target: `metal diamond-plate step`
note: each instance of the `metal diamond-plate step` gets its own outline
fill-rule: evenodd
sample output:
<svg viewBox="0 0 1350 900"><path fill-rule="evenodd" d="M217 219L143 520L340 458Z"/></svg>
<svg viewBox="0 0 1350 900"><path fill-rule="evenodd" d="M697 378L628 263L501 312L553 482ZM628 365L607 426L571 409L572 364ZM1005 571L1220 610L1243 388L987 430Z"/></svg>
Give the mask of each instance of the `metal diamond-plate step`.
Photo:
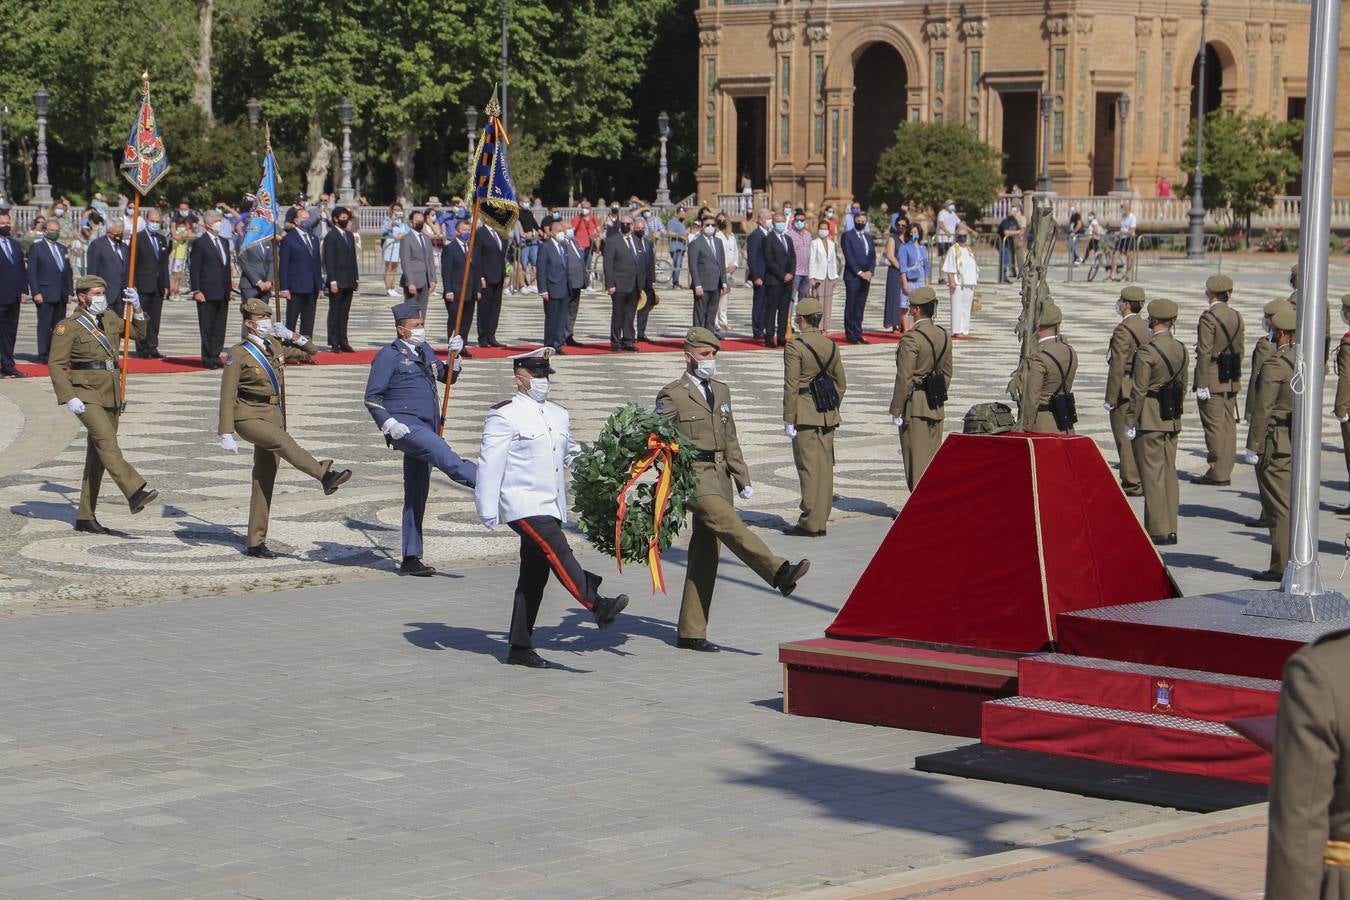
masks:
<svg viewBox="0 0 1350 900"><path fill-rule="evenodd" d="M987 702L985 707L994 706L1140 725L1214 737L1241 739L1237 732L1220 723L1170 716L1025 697L1015 697Z"/></svg>
<svg viewBox="0 0 1350 900"><path fill-rule="evenodd" d="M1096 658L1057 653L1033 654L1023 659L1023 663L1042 663L1161 678L1194 681L1223 686L1275 692L1280 691L1281 683L1276 680L1141 663Z"/></svg>

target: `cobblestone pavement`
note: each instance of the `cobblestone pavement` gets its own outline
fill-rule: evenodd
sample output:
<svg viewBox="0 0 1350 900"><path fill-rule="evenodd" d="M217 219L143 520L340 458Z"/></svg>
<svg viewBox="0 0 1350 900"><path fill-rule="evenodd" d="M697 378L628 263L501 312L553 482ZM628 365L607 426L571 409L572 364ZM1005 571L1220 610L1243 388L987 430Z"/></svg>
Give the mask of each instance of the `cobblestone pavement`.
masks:
<svg viewBox="0 0 1350 900"><path fill-rule="evenodd" d="M279 484L271 541L289 556L269 564L240 557L249 463L215 448L216 377L209 373L135 377L123 434L128 455L162 491L163 506L132 519L109 498L103 520L131 537L87 539L70 531L84 440L41 378L0 384L0 533L8 551L0 565L0 637L0 896L271 897L315 896L745 896L789 893L1002 851L1193 817L1173 811L913 772L913 757L964 743L952 738L782 715L778 642L821 634L906 497L894 433L884 412L893 381L892 345L843 349L851 383L839 445L838 507L827 538L806 543L770 531L795 515L795 475L780 420L780 356L766 351L728 353L723 364L758 491L744 511L781 553L814 558L809 582L785 601L732 559L724 560L711 636L731 649L712 658L671 649L677 596L651 598L640 566L620 575L593 554L585 562L635 601L613 629L598 633L556 588L549 588L539 634L541 652L566 668L540 674L499 665L514 578L515 539L476 527L468 494L441 481L432 488L427 559L444 573L429 581L390 577L398 546L399 466L361 408L362 367L298 367L290 371L293 431L304 446L357 468L356 479L331 499L287 471ZM1264 537L1239 524L1256 510L1252 472L1243 465L1228 490L1182 484L1182 542L1165 556L1185 591L1236 588L1267 561ZM584 441L618 402L647 402L680 368L677 354L563 358L556 390ZM971 403L1000 398L1015 356L1016 293L997 286L984 292L977 341L957 345L949 427ZM1114 459L1100 397L1112 288L1056 285L1069 336L1082 353L1081 426ZM451 442L472 454L485 407L510 391L507 364L470 360L452 406ZM1266 299L1282 295L1287 261L1229 262L1247 321ZM1182 332L1191 338L1203 272L1177 267L1144 283L1185 299ZM376 345L388 334L385 297L365 296L358 309L360 344ZM538 306L530 297L510 301L502 336L527 341L538 332ZM170 305L165 351L190 354L195 341L190 307ZM1325 505L1345 505L1344 465L1328 422ZM1322 515L1325 579L1337 587L1343 520ZM653 323L663 337L681 334L686 306L672 294ZM1193 415L1183 436L1183 470L1198 474L1203 466L1201 435ZM597 296L584 305L582 334L595 340L607 318ZM668 582L681 584L684 558L679 544L668 555ZM20 347L31 347L31 321L25 318Z"/></svg>

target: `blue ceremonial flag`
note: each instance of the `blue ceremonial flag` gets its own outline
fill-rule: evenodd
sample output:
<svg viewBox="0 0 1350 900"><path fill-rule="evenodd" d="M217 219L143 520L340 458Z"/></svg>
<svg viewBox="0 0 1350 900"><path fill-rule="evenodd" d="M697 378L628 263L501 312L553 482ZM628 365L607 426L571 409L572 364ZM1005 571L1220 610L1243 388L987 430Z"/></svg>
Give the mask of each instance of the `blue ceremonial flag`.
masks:
<svg viewBox="0 0 1350 900"><path fill-rule="evenodd" d="M478 145L477 162L472 190L481 217L504 236L508 237L519 216L519 207L512 184L507 156L509 141L500 119L500 110L494 98L486 110L489 116Z"/></svg>
<svg viewBox="0 0 1350 900"><path fill-rule="evenodd" d="M136 118L133 122L124 149L121 169L125 177L142 196L148 193L161 178L168 172L170 165L149 97L149 83L143 76L142 99Z"/></svg>
<svg viewBox="0 0 1350 900"><path fill-rule="evenodd" d="M279 231L279 212L277 204L275 160L269 146L265 156L260 184L256 193L256 199L240 251L258 242L272 239Z"/></svg>

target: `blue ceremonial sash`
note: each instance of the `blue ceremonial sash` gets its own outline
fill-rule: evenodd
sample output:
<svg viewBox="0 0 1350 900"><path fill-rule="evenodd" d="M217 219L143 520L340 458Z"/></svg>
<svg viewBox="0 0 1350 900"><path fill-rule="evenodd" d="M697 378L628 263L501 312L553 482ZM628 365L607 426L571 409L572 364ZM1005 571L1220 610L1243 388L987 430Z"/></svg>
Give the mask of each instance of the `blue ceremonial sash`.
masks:
<svg viewBox="0 0 1350 900"><path fill-rule="evenodd" d="M77 321L92 335L96 338L108 354L110 358L116 359L116 352L103 333L82 316L77 316Z"/></svg>
<svg viewBox="0 0 1350 900"><path fill-rule="evenodd" d="M244 349L254 358L267 375L278 399L284 422L285 418L285 411L284 400L278 376L274 368L264 354L253 345L251 341L246 340L243 344Z"/></svg>

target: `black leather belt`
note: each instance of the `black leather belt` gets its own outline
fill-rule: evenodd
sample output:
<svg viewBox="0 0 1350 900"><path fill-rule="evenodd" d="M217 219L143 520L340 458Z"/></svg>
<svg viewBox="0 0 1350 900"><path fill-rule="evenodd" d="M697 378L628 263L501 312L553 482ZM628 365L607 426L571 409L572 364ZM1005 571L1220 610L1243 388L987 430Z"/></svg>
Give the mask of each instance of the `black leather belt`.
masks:
<svg viewBox="0 0 1350 900"><path fill-rule="evenodd" d="M69 364L69 369L74 370L97 370L116 371L121 367L113 360L104 360L95 362L73 362Z"/></svg>
<svg viewBox="0 0 1350 900"><path fill-rule="evenodd" d="M246 401L270 405L278 405L278 399L276 395L266 395L243 391L238 391L238 398Z"/></svg>
<svg viewBox="0 0 1350 900"><path fill-rule="evenodd" d="M798 393L803 396L811 394L811 389L808 385L808 387L800 388Z"/></svg>
<svg viewBox="0 0 1350 900"><path fill-rule="evenodd" d="M1270 424L1276 427L1281 427L1288 428L1292 426L1292 416L1289 416L1271 420Z"/></svg>
<svg viewBox="0 0 1350 900"><path fill-rule="evenodd" d="M701 462L718 462L722 460L724 456L724 451L704 450L696 451L695 460Z"/></svg>

